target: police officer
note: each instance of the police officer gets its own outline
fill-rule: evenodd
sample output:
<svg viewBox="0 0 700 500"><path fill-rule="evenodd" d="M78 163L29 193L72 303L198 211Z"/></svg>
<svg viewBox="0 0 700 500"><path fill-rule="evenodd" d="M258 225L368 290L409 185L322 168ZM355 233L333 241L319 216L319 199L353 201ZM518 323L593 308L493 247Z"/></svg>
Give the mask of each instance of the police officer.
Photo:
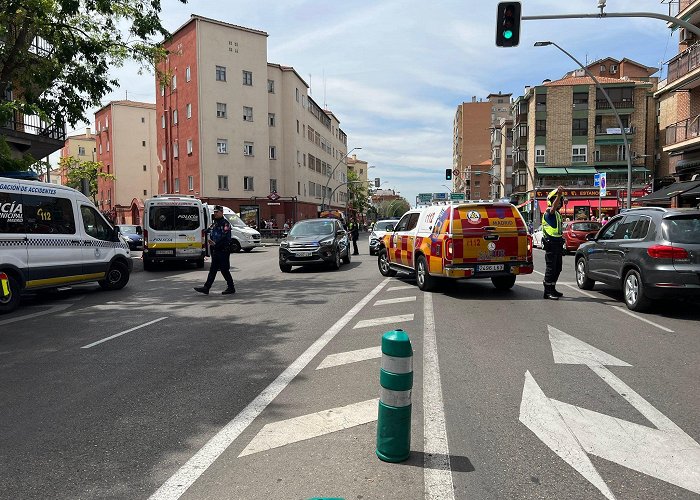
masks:
<svg viewBox="0 0 700 500"><path fill-rule="evenodd" d="M213 222L207 231L209 240L211 255L211 264L207 280L203 287L195 287L194 290L207 295L219 270L227 283L227 288L222 293L222 295L234 294L236 292L233 280L230 272L229 251L231 240L231 228L229 223L223 216L223 206L216 205L213 212Z"/></svg>
<svg viewBox="0 0 700 500"><path fill-rule="evenodd" d="M563 294L556 290L555 286L562 269L562 264L563 246L564 242L562 232L563 225L560 210L563 204L563 187L560 186L556 189L551 191L547 197L547 203L548 207L544 213L542 219L543 243L545 254L546 269L543 283L544 287L544 299L558 300Z"/></svg>
<svg viewBox="0 0 700 500"><path fill-rule="evenodd" d="M350 233L351 239L353 243L353 255L359 255L359 251L358 248L357 243L359 236L359 226L357 220L353 219L350 225Z"/></svg>

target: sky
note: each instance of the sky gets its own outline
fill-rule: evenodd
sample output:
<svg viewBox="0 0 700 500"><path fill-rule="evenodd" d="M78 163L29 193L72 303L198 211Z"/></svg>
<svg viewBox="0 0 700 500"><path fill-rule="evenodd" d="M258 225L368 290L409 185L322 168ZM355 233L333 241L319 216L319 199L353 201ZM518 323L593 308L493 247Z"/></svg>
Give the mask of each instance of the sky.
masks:
<svg viewBox="0 0 700 500"><path fill-rule="evenodd" d="M268 62L293 66L311 87L312 99L335 113L348 137L348 150L358 146L357 157L373 165L368 177L380 177L383 189L394 189L414 205L418 192L446 192L445 169L452 166L453 121L458 104L499 92L521 95L526 85L538 85L545 79L558 79L577 65L554 47L533 47L535 40L552 40L584 63L605 57L628 58L649 66L664 68L654 76L666 77L666 68L661 64L677 54L677 38L662 20L634 18L551 20L522 21L520 45L514 48L495 47L496 0L443 0L436 2L421 0L224 0L190 0L186 5L174 0L163 0L162 20L165 27L173 32L195 14L268 32ZM137 65L127 64L110 72L121 84L102 101L125 99L155 102L153 74L139 74ZM598 0L522 0L523 16L599 13ZM649 12L669 14L669 6L657 0L607 0L606 12Z"/></svg>

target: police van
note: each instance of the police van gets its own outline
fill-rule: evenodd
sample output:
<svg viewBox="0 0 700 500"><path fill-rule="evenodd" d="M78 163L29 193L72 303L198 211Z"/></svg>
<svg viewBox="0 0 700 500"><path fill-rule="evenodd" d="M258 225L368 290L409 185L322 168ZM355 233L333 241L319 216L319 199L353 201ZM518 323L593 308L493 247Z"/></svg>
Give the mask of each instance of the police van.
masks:
<svg viewBox="0 0 700 500"><path fill-rule="evenodd" d="M79 283L97 281L103 289L112 290L122 289L128 282L133 263L128 246L87 197L81 193L68 187L28 180L19 180L0 177L0 313L10 312L19 306L21 291L52 288Z"/></svg>
<svg viewBox="0 0 700 500"><path fill-rule="evenodd" d="M143 233L143 260L144 270L148 271L152 270L156 262L175 261L195 262L198 268L204 267L204 260L206 253L206 239L207 217L206 208L201 201L193 196L186 196L175 194L160 194L148 199L144 202Z"/></svg>
<svg viewBox="0 0 700 500"><path fill-rule="evenodd" d="M232 239L231 246L233 252L239 252L242 250L247 253L252 251L256 247L261 246L261 236L259 232L245 224L238 214L228 207L224 206L223 216L229 221L231 228L231 235ZM206 205L208 215L207 222L211 223L213 213L215 205Z"/></svg>

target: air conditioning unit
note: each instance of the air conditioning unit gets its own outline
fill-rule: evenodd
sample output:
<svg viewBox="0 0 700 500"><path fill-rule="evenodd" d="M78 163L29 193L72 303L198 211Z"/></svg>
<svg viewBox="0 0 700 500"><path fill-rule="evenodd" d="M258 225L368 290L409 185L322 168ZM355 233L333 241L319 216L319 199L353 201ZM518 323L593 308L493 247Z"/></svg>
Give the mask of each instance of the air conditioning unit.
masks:
<svg viewBox="0 0 700 500"><path fill-rule="evenodd" d="M690 42L694 40L695 39L695 35L691 32L684 28L680 30L680 40L683 42Z"/></svg>

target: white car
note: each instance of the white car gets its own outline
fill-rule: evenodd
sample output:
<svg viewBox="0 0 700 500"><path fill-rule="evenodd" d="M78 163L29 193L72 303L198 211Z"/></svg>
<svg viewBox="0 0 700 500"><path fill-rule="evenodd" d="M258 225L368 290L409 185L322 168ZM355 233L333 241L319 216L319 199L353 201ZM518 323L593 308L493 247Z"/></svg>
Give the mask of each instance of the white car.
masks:
<svg viewBox="0 0 700 500"><path fill-rule="evenodd" d="M389 220L381 220L377 221L369 236L369 251L370 255L376 255L380 242L385 234L394 230L394 227L398 221L397 219L393 219Z"/></svg>
<svg viewBox="0 0 700 500"><path fill-rule="evenodd" d="M543 232L541 224L532 234L533 246L537 248L543 248Z"/></svg>
<svg viewBox="0 0 700 500"><path fill-rule="evenodd" d="M231 225L232 249L236 253L242 250L247 253L251 252L255 248L261 246L261 233L245 224L238 214L228 207L223 206L224 211L223 215L228 220ZM214 209L215 205L207 205L210 219ZM212 221L209 219L208 223Z"/></svg>

